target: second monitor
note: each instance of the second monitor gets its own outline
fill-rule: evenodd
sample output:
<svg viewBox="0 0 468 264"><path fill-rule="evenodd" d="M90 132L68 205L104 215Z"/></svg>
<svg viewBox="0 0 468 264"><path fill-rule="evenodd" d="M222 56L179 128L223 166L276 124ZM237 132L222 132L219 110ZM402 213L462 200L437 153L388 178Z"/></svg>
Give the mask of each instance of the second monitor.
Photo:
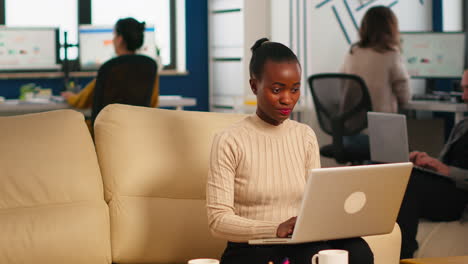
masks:
<svg viewBox="0 0 468 264"><path fill-rule="evenodd" d="M83 70L96 70L104 63L108 60L116 56L112 42L114 27L110 26L81 25L79 28L79 58L82 71ZM157 53L155 41L155 28L151 26L147 26L145 29L143 46L136 52L145 55L155 59Z"/></svg>
<svg viewBox="0 0 468 264"><path fill-rule="evenodd" d="M412 77L429 78L459 78L465 67L465 32L401 32L403 57L404 55L406 64L409 73Z"/></svg>

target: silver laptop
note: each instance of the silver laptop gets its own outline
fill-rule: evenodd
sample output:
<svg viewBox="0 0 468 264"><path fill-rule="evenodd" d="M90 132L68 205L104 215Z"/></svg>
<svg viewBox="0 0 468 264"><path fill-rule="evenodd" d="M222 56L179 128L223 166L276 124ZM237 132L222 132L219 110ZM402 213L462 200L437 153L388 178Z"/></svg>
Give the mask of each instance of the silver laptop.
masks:
<svg viewBox="0 0 468 264"><path fill-rule="evenodd" d="M305 192L293 234L290 238L270 238L250 240L248 244L292 244L355 237L370 235L384 234L392 232L406 188L412 168L412 162L404 163L354 166L314 169L310 171Z"/></svg>
<svg viewBox="0 0 468 264"><path fill-rule="evenodd" d="M371 160L375 162L391 163L392 162L405 162L409 161L409 148L407 132L406 115L388 113L374 112L367 112L368 121L368 125L370 149Z"/></svg>
<svg viewBox="0 0 468 264"><path fill-rule="evenodd" d="M368 121L368 125L371 161L383 163L408 162L409 160L409 148L407 130L406 116L399 114L376 112L367 112ZM444 176L435 171L421 167L415 166L416 169L430 173Z"/></svg>

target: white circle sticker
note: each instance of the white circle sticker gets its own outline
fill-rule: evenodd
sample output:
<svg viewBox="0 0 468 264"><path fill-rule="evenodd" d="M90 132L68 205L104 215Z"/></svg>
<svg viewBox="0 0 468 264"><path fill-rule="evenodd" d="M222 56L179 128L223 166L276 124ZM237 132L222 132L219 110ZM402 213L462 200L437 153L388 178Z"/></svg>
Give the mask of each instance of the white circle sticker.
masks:
<svg viewBox="0 0 468 264"><path fill-rule="evenodd" d="M359 212L365 206L366 202L366 196L364 192L354 192L345 200L344 207L345 212L349 214L353 214Z"/></svg>

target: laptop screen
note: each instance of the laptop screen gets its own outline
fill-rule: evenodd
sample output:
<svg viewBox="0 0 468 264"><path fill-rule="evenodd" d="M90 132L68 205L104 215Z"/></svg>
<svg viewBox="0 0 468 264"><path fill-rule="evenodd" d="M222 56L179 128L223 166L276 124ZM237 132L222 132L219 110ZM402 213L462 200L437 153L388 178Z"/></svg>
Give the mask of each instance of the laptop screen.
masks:
<svg viewBox="0 0 468 264"><path fill-rule="evenodd" d="M406 115L388 113L372 112L368 112L368 126L370 145L371 160L377 162L391 163L400 162L405 162L409 161L409 149L407 132Z"/></svg>

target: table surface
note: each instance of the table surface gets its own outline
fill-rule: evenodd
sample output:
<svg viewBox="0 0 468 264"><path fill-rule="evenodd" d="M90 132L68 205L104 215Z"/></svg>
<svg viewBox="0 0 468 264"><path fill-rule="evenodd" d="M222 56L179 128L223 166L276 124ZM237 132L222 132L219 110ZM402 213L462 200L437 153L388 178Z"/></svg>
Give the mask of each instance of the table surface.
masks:
<svg viewBox="0 0 468 264"><path fill-rule="evenodd" d="M450 257L430 258L422 258L408 259L404 259L400 261L400 264L467 264L468 262L468 256L453 256L455 257Z"/></svg>
<svg viewBox="0 0 468 264"><path fill-rule="evenodd" d="M7 116L41 112L48 111L63 109L73 109L81 112L86 115L90 115L90 109L77 109L73 108L65 102L58 102L34 103L22 102L18 100L7 100L0 104L0 116ZM196 98L187 98L176 96L159 96L159 107L176 107L178 110L185 106L195 106L197 102Z"/></svg>
<svg viewBox="0 0 468 264"><path fill-rule="evenodd" d="M433 111L454 112L468 112L468 104L464 103L455 103L443 101L421 100L412 100L402 106L403 109L412 110L420 110Z"/></svg>

